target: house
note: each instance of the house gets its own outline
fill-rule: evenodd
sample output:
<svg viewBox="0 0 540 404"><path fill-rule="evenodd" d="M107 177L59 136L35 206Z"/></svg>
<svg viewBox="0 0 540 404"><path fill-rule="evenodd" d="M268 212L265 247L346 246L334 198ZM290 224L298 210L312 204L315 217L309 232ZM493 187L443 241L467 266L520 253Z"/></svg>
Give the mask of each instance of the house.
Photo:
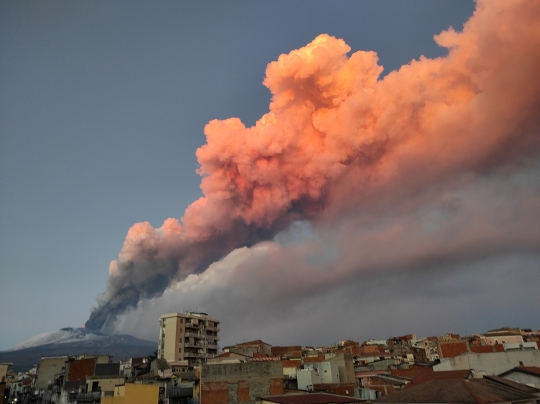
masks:
<svg viewBox="0 0 540 404"><path fill-rule="evenodd" d="M60 356L56 357L41 357L37 370L36 389L40 391L47 390L49 386L53 384L55 379L55 375L59 374L63 371L65 366L65 362L68 360L68 356Z"/></svg>
<svg viewBox="0 0 540 404"><path fill-rule="evenodd" d="M7 376L8 368L13 365L10 363L4 362L6 363L0 363L0 397L4 397L5 392L6 390Z"/></svg>
<svg viewBox="0 0 540 404"><path fill-rule="evenodd" d="M101 398L101 404L158 404L159 396L159 386L153 385L135 384L128 383L115 387L115 388L112 396L105 396Z"/></svg>
<svg viewBox="0 0 540 404"><path fill-rule="evenodd" d="M507 371L499 375L499 376L505 379L520 383L540 389L540 367L531 367L519 366Z"/></svg>
<svg viewBox="0 0 540 404"><path fill-rule="evenodd" d="M454 370L460 370L471 369L479 372L483 372L487 375L498 375L520 365L522 363L526 366L540 366L540 350L520 350L518 351L494 352L477 354L470 352L456 356L456 357L441 361L440 363L433 366L433 371Z"/></svg>
<svg viewBox="0 0 540 404"><path fill-rule="evenodd" d="M336 355L332 354L325 354L325 360L337 364L339 373L339 379L341 383L356 383L356 380L354 367L353 356L345 353L341 353Z"/></svg>
<svg viewBox="0 0 540 404"><path fill-rule="evenodd" d="M539 396L533 391L528 390L526 385L525 389L507 384L501 383L495 380L485 379L475 379L469 380L453 379L447 380L435 380L413 386L396 393L375 401L379 403L453 403L489 404L502 403L508 404L527 403L535 403ZM540 389L536 392L540 393Z"/></svg>
<svg viewBox="0 0 540 404"><path fill-rule="evenodd" d="M301 358L302 356L302 350L301 346L272 346L271 349L271 356L275 356L279 357L283 359L297 358Z"/></svg>
<svg viewBox="0 0 540 404"><path fill-rule="evenodd" d="M291 394L267 397L263 397L257 400L257 404L272 404L276 403L281 404L340 404L361 403L366 401L357 398L318 392L317 393Z"/></svg>
<svg viewBox="0 0 540 404"><path fill-rule="evenodd" d="M195 394L200 404L226 404L230 402L243 403L247 403L255 401L258 397L283 394L283 363L279 360L263 360L240 363L208 364L202 364L199 379L200 377L199 397Z"/></svg>

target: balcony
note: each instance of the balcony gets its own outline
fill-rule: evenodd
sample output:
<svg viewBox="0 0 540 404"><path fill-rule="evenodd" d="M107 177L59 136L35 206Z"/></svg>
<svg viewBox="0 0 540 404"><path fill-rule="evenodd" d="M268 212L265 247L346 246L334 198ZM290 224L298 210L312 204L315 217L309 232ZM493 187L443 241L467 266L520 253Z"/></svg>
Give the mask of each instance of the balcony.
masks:
<svg viewBox="0 0 540 404"><path fill-rule="evenodd" d="M202 353L184 352L183 356L185 357L183 358L203 358L204 356L204 354Z"/></svg>
<svg viewBox="0 0 540 404"><path fill-rule="evenodd" d="M202 343L194 343L184 342L184 346L187 347L200 348L204 348L204 344Z"/></svg>
<svg viewBox="0 0 540 404"><path fill-rule="evenodd" d="M192 337L200 339L203 338L203 335L196 333L187 332L183 335L187 337Z"/></svg>
<svg viewBox="0 0 540 404"><path fill-rule="evenodd" d="M167 396L175 398L180 397L193 397L193 388L192 386L190 387L168 387L167 390Z"/></svg>
<svg viewBox="0 0 540 404"><path fill-rule="evenodd" d="M76 399L77 402L97 402L101 400L102 395L101 391L97 391L93 392L81 393L77 394Z"/></svg>

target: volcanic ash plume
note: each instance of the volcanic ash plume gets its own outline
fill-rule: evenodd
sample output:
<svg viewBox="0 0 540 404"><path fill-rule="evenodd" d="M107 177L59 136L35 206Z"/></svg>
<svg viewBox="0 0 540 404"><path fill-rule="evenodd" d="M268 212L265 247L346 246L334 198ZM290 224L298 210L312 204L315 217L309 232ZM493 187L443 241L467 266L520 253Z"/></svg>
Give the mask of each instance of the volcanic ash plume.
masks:
<svg viewBox="0 0 540 404"><path fill-rule="evenodd" d="M348 55L351 49L343 40L322 34L305 47L281 56L267 67L264 83L273 95L268 111L253 127L247 127L237 118L211 122L204 128L208 143L197 150L204 197L190 204L181 220L169 219L157 229L146 223L137 223L129 230L117 261L111 262L106 292L98 297L98 304L85 326L94 330L112 324L117 316L144 299L160 296L172 282L180 281L190 274L201 272L236 248L268 240L295 221L306 220L317 226L334 222L352 210L374 205L382 209L433 187L459 180L467 175L488 175L536 158L539 150L540 108L540 2L528 1L478 1L476 11L460 33L450 29L435 36L436 43L448 49L448 56L434 59L420 58L380 79L381 72L376 53L360 51ZM538 249L538 241L530 240L531 245Z"/></svg>

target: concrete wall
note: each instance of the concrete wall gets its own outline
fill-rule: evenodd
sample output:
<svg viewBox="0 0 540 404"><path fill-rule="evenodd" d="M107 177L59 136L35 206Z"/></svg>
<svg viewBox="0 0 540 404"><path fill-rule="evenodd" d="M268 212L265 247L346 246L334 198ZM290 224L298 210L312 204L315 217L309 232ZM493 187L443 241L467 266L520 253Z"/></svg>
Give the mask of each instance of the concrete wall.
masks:
<svg viewBox="0 0 540 404"><path fill-rule="evenodd" d="M10 365L10 363L3 363L1 364L0 365L0 382L5 382L5 381L7 374L8 369Z"/></svg>
<svg viewBox="0 0 540 404"><path fill-rule="evenodd" d="M201 404L213 404L244 403L253 402L259 397L279 394L283 394L283 366L281 361L266 361L262 362L233 363L229 364L203 364L201 374Z"/></svg>
<svg viewBox="0 0 540 404"><path fill-rule="evenodd" d="M325 361L314 365L318 369L321 381L321 383L325 384L340 383L338 363Z"/></svg>
<svg viewBox="0 0 540 404"><path fill-rule="evenodd" d="M86 391L89 392L93 391L92 387L94 382L98 382L98 385L101 391L114 391L116 386L124 383L125 381L124 377L108 378L93 378L89 377L86 381Z"/></svg>
<svg viewBox="0 0 540 404"><path fill-rule="evenodd" d="M47 389L49 381L52 383L54 382L54 375L60 373L62 368L64 367L67 356L63 356L59 357L49 357L41 358L38 369L36 383L36 390L43 390Z"/></svg>
<svg viewBox="0 0 540 404"><path fill-rule="evenodd" d="M159 396L159 387L154 385L130 384L116 387L114 391L114 396L101 397L101 403L104 404L157 404Z"/></svg>
<svg viewBox="0 0 540 404"><path fill-rule="evenodd" d="M352 355L348 354L340 354L335 356L327 355L327 361L333 362L337 364L338 366L340 382L343 383L356 383L353 359Z"/></svg>
<svg viewBox="0 0 540 404"><path fill-rule="evenodd" d="M434 371L459 370L472 369L478 371L484 371L488 375L497 375L519 366L521 361L524 366L540 366L540 350L530 351L519 351L497 352L477 354L473 353L463 354L445 361L432 367Z"/></svg>
<svg viewBox="0 0 540 404"><path fill-rule="evenodd" d="M297 386L299 390L313 391L313 384L321 384L321 378L319 374L316 370L308 369L298 369L297 372Z"/></svg>
<svg viewBox="0 0 540 404"><path fill-rule="evenodd" d="M162 347L163 351L162 358L170 362L183 360L184 348L184 321L186 320L179 316L171 316L171 317L162 318L165 325L164 332L164 343Z"/></svg>

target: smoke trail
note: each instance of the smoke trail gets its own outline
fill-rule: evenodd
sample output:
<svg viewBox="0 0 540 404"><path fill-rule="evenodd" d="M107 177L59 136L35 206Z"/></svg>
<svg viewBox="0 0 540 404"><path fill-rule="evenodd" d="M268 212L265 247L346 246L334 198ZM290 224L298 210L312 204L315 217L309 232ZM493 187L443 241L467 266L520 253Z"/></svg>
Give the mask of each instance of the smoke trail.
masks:
<svg viewBox="0 0 540 404"><path fill-rule="evenodd" d="M204 197L189 205L181 221L169 219L157 230L147 223L138 223L129 230L118 260L111 263L106 291L98 297L98 308L92 312L86 328L98 329L115 321L116 315L137 304L140 299L160 296L171 282L201 271L234 249L271 238L294 220L306 219L316 223L324 217L343 215L345 211L367 199L384 206L385 201L406 196L466 173L488 173L535 155L539 150L540 67L540 3L524 1L484 1L478 1L476 11L460 33L450 29L436 36L436 42L449 50L447 57L433 59L421 58L380 79L382 69L374 52L359 51L347 56L351 49L343 40L322 34L305 47L281 56L267 67L264 83L273 94L269 110L253 127L246 128L238 118L211 122L204 128L208 143L197 150Z"/></svg>

